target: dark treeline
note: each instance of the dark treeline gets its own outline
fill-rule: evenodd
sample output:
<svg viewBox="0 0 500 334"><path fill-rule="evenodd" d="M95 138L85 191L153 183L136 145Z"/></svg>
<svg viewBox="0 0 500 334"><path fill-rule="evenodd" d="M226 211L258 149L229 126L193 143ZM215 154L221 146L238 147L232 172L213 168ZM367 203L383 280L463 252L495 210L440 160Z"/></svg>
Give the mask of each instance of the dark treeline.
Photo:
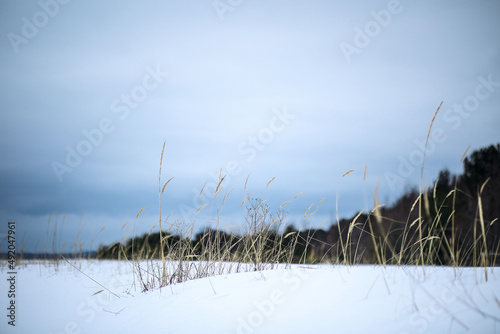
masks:
<svg viewBox="0 0 500 334"><path fill-rule="evenodd" d="M257 216L265 221L252 225L259 228L241 236L222 231L210 230L199 233L190 239L163 233L166 254L172 254L173 249L183 249L187 258L194 259L203 254L216 252L233 255L237 259L252 262L252 257L272 254L268 259L290 262L379 263L388 264L419 264L458 265L462 266L493 265L500 263L496 255L500 250L500 147L499 143L473 152L463 160L464 172L460 175L453 175L447 170L441 171L436 181L421 193L418 189L409 190L392 205L376 207L372 212L363 212L349 219L343 219L326 229L298 231L291 225L287 226L281 234L276 229L268 228L263 215ZM101 246L95 257L102 258L158 258L160 246L159 232L130 239L125 244L117 243L110 246ZM262 208L258 201L247 211L256 218L255 209ZM250 250L260 244L259 254ZM266 213L268 208L261 210Z"/></svg>

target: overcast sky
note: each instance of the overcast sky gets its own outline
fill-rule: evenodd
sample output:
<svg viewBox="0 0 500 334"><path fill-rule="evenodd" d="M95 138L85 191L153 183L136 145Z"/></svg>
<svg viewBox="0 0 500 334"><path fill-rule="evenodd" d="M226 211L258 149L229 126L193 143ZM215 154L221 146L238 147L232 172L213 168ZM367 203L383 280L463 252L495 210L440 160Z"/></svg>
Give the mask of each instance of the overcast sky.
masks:
<svg viewBox="0 0 500 334"><path fill-rule="evenodd" d="M56 248L83 242L84 248L118 240L128 233L147 233L158 220L158 169L164 141L162 184L173 177L163 193L162 213L168 224L181 221L199 228L219 223L223 227L244 225L244 207L239 206L247 195L265 199L274 213L286 200L289 222L300 228L330 226L337 215L342 218L373 207L373 193L378 182L381 202L389 204L408 188L419 185L425 139L432 118L440 102L444 101L432 127L425 164L423 185L433 182L444 167L460 173L460 158L470 144L471 151L500 141L500 19L500 1L266 1L262 0L128 1L2 1L0 5L0 52L1 83L0 115L0 233L7 232L7 221L16 220L18 248L24 240L26 250L41 250L57 229ZM218 200L212 201L220 170L225 177ZM308 207L314 212L321 199L325 198L315 215L304 219ZM233 188L221 210L222 198Z"/></svg>

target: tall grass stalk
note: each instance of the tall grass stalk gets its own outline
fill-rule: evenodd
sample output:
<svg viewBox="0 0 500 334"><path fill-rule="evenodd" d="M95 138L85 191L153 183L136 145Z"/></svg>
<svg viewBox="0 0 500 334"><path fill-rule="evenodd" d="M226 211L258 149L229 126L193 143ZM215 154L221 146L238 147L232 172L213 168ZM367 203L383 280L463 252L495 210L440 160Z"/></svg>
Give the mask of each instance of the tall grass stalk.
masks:
<svg viewBox="0 0 500 334"><path fill-rule="evenodd" d="M428 142L434 121L443 103L442 100L435 112L431 121L426 138L423 154L420 179L420 184L419 188L420 194L422 194L423 174L424 171L426 154ZM424 246L422 242L424 241L422 227L423 223L422 214L422 200L421 202L422 197L420 197L419 206L419 216L418 227L420 246L421 264L423 265L425 264L424 257Z"/></svg>
<svg viewBox="0 0 500 334"><path fill-rule="evenodd" d="M154 225L147 234L124 245L119 244L109 252L129 261L133 260L137 278L144 290L165 286L192 279L233 272L270 269L295 263L313 263L323 261L348 265L363 263L377 263L381 265L433 265L450 264L454 266L471 265L488 267L491 263L487 240L488 226L485 220L481 196L488 181L481 186L477 193L476 220L473 227L472 245L465 244L456 231L456 211L458 188L458 177L445 194L438 192L438 179L432 187L422 185L427 147L434 122L443 103L442 101L435 111L428 129L424 148L418 193L406 202L411 208L402 218L394 219L383 215L384 209L378 198L378 184L375 189L373 208L365 214L365 209L359 212L347 223L341 224L338 217L338 195L336 203L338 239L332 245L317 236L321 223L316 230L298 231L284 230L288 224L285 213L281 211L290 201L283 203L274 215L266 201L252 197L252 193L246 195L241 204L246 206L246 226L231 226L221 229L223 207L234 189L226 190L226 177L221 169L212 199L206 199L205 184L199 194L202 199L211 202L200 205L195 211L195 215L209 208L217 214L208 220L215 228L208 228L197 235L193 224L177 220L165 227L170 215L162 219L162 196L167 185L173 178L162 184L162 168L165 146L164 141L160 157L158 187L159 211L159 237L155 245ZM323 201L316 208L311 204L303 216L306 221L317 212ZM266 189L274 182L274 176L265 185ZM246 193L250 173L246 178L244 188ZM352 174L354 170L348 170L342 177ZM362 176L365 181L367 165ZM495 251L500 250L500 242ZM461 160L461 164L466 154L467 149ZM244 231L240 236L237 231ZM137 219L144 208L137 215Z"/></svg>

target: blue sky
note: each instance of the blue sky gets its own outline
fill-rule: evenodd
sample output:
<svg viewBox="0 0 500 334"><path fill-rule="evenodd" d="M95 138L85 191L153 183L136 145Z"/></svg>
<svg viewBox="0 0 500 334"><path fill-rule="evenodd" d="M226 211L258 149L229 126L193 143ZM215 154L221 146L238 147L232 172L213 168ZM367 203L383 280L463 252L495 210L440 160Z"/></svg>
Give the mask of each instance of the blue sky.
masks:
<svg viewBox="0 0 500 334"><path fill-rule="evenodd" d="M0 233L6 233L8 220L16 220L19 248L24 240L25 250L42 249L56 229L56 249L77 243L87 248L149 231L158 221L158 171L162 146L165 141L161 183L173 177L163 193L162 214L169 224L176 222L197 229L210 225L236 229L244 224L244 198L248 195L266 200L274 212L287 200L288 221L301 228L331 225L336 216L347 217L373 206L373 193L378 182L381 202L389 204L408 188L419 184L425 140L431 119L440 102L444 101L435 121L428 146L423 179L424 186L435 180L440 170L460 171L460 158L470 144L472 150L499 142L500 70L499 1L358 1L226 1L69 1L44 0L0 3L0 65L1 71L0 170ZM221 169L225 178L218 199L212 200ZM325 199L313 217L303 218L308 208L315 210L320 200ZM221 208L223 196L229 194Z"/></svg>

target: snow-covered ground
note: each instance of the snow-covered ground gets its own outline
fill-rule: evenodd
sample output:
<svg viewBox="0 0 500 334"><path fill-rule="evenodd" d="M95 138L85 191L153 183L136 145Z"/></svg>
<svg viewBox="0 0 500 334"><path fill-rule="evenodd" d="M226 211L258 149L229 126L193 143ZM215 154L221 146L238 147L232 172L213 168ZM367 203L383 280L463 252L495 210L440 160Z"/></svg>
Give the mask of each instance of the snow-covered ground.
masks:
<svg viewBox="0 0 500 334"><path fill-rule="evenodd" d="M487 268L487 281L484 269L478 268L348 266L323 265L319 266L295 266L291 268L254 272L235 273L189 281L143 293L133 273L132 265L126 262L81 260L74 263L85 275L62 260L58 265L43 263L18 264L15 291L16 314L15 327L8 325L9 286L7 265L2 263L0 291L3 312L0 333L268 333L496 333L500 333L500 268ZM103 289L98 283L111 291Z"/></svg>

